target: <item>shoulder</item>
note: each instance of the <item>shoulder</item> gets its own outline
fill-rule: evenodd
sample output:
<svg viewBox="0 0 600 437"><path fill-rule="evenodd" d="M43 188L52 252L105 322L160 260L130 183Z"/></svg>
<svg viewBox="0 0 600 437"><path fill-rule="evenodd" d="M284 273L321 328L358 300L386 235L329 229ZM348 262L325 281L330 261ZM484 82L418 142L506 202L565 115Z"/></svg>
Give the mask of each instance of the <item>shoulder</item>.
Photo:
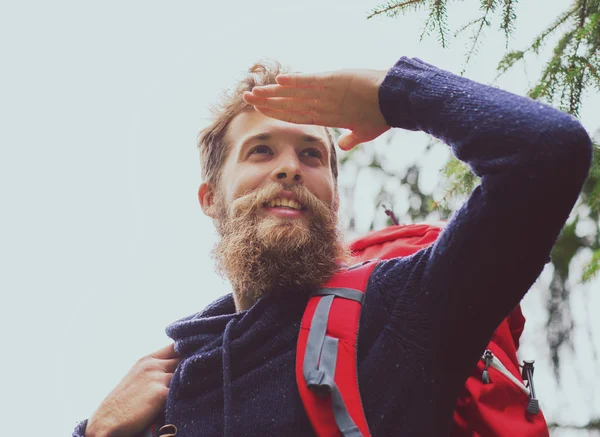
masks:
<svg viewBox="0 0 600 437"><path fill-rule="evenodd" d="M383 260L378 260L376 265L369 279L366 291L365 302L369 307L373 306L382 307L390 311L399 298L412 296L421 288L427 264L432 252L431 246L420 250L408 256L399 257Z"/></svg>
<svg viewBox="0 0 600 437"><path fill-rule="evenodd" d="M396 283L402 283L408 280L415 280L422 274L421 270L424 269L433 252L433 246L428 246L410 255L383 260L379 260L377 265L372 273L369 286L392 286Z"/></svg>

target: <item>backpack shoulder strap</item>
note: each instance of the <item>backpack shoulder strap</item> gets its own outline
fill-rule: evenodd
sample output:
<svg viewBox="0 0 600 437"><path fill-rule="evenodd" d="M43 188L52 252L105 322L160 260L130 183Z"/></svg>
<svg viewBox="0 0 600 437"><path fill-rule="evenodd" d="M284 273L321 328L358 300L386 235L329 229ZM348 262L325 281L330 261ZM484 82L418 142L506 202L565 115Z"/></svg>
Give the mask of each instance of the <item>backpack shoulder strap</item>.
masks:
<svg viewBox="0 0 600 437"><path fill-rule="evenodd" d="M317 435L321 437L370 437L369 431L359 393L357 369L357 339L362 302L369 278L378 261L367 261L339 271L320 289L313 293L306 307L301 325L297 347L296 362L296 376L299 392L306 412Z"/></svg>

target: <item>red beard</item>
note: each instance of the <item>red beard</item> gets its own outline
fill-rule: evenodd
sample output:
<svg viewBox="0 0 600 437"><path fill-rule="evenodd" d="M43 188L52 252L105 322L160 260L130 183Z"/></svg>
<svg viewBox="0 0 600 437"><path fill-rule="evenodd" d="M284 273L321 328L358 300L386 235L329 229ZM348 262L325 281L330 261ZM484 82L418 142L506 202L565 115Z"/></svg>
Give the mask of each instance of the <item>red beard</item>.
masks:
<svg viewBox="0 0 600 437"><path fill-rule="evenodd" d="M341 262L350 263L351 259L347 248L342 242L336 209L319 200L305 187L296 185L288 186L274 184L268 188L254 191L237 199L228 207L224 204L222 194L216 197L217 216L215 223L221 239L213 250L218 272L229 279L238 298L254 302L266 294L309 293L316 289L337 271ZM284 189L293 193L306 210L302 217L291 219L279 218L264 212L264 206Z"/></svg>

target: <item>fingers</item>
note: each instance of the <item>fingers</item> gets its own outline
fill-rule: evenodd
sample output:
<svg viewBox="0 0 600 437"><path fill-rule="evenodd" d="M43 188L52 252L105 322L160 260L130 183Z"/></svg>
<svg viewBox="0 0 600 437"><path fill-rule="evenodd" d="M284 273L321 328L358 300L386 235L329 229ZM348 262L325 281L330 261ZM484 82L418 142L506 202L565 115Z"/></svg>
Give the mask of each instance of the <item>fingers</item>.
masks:
<svg viewBox="0 0 600 437"><path fill-rule="evenodd" d="M162 359L167 359L176 358L179 356L178 355L175 351L174 347L174 343L172 343L162 348L151 354L149 355L152 357Z"/></svg>
<svg viewBox="0 0 600 437"><path fill-rule="evenodd" d="M288 98L267 98L259 97L249 92L245 92L242 97L246 103L263 108L285 111L310 112L316 111L318 103L316 99L307 100L303 100Z"/></svg>
<svg viewBox="0 0 600 437"><path fill-rule="evenodd" d="M181 359L177 358L173 359L163 360L161 363L166 373L173 373L175 370L177 366L181 361Z"/></svg>
<svg viewBox="0 0 600 437"><path fill-rule="evenodd" d="M159 381L163 386L168 388L169 387L171 382L174 375L173 373L165 373L161 375L160 376Z"/></svg>
<svg viewBox="0 0 600 437"><path fill-rule="evenodd" d="M299 87L303 87L322 86L325 81L330 77L330 72L325 72L323 73L310 74L302 73L291 73L278 75L276 78L277 83L283 86Z"/></svg>
<svg viewBox="0 0 600 437"><path fill-rule="evenodd" d="M359 144L363 142L363 141L356 133L352 132L348 132L340 136L338 140L338 145L342 150L347 151L353 148Z"/></svg>
<svg viewBox="0 0 600 437"><path fill-rule="evenodd" d="M252 94L257 97L267 98L278 97L287 97L297 99L305 99L303 100L315 99L322 95L324 90L323 88L299 88L287 86L275 85L267 85L263 86L257 86L252 89Z"/></svg>
<svg viewBox="0 0 600 437"><path fill-rule="evenodd" d="M275 110L262 107L255 107L256 110L266 116L283 121L291 123L300 124L309 124L313 125L328 126L323 120L319 120L314 113L309 113L295 112Z"/></svg>

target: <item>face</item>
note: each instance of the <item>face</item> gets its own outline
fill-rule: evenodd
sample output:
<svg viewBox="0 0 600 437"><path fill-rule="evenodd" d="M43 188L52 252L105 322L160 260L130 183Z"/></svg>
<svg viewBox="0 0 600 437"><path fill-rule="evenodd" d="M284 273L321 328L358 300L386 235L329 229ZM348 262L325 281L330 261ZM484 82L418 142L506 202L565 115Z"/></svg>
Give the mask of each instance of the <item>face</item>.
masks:
<svg viewBox="0 0 600 437"><path fill-rule="evenodd" d="M253 191L267 188L274 185L283 186L301 185L321 201L337 209L338 200L330 165L331 151L325 129L319 126L293 124L267 117L254 110L250 110L237 115L229 125L227 136L231 149L223 166L219 194L214 188L203 182L199 192L199 199L205 213L214 218L216 213L214 206L215 195L221 195L224 204L229 205L237 199ZM294 209L298 206L288 201L288 206L266 205L259 214L271 219L300 220L309 212L303 209ZM296 197L291 193L283 191L282 196Z"/></svg>
<svg viewBox="0 0 600 437"><path fill-rule="evenodd" d="M241 114L232 120L228 131L231 147L223 167L220 186L216 188L204 183L200 186L199 196L204 212L213 218L221 238L212 252L217 264L217 271L231 281L238 302L254 302L264 295L279 295L302 294L319 286L339 268L339 262L349 260L337 223L338 200L330 165L330 147L325 129L317 126L291 124L269 118L253 110Z"/></svg>

